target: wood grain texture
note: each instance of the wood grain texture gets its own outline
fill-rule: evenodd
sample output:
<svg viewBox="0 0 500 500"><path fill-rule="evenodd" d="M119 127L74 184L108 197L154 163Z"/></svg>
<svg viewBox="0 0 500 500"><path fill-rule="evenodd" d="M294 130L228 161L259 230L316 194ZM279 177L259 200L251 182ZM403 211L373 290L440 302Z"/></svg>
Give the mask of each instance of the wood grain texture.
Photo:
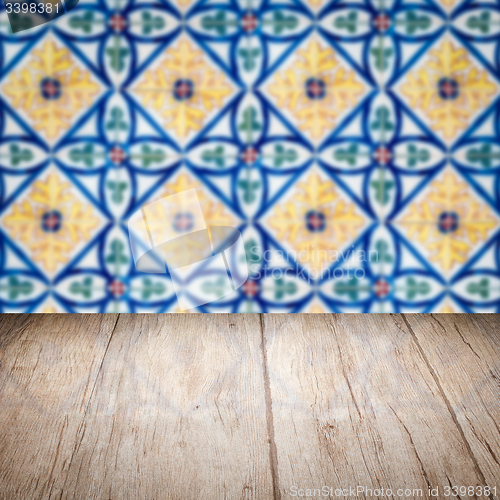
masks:
<svg viewBox="0 0 500 500"><path fill-rule="evenodd" d="M8 500L48 498L56 481L65 475L74 450L79 429L95 383L99 369L117 319L117 315L52 315L49 322L43 315L2 315L0 326L0 453L0 498Z"/></svg>
<svg viewBox="0 0 500 500"><path fill-rule="evenodd" d="M264 324L278 463L278 479L282 498L290 498L291 487L320 488L325 485L335 488L364 485L370 488L420 488L426 493L429 486L460 485L481 485L482 479L455 424L439 389L407 328L388 315L265 315Z"/></svg>
<svg viewBox="0 0 500 500"><path fill-rule="evenodd" d="M451 315L440 314L436 315L405 315L397 321L404 320L414 335L430 367L447 400L450 410L470 447L470 451L477 461L477 465L484 477L486 482L492 486L500 486L500 316L496 314L484 315Z"/></svg>
<svg viewBox="0 0 500 500"><path fill-rule="evenodd" d="M259 315L190 315L121 315L114 334L80 435L76 453L70 465L68 479L54 488L55 498L84 498L149 499L171 498L188 499L208 499L272 498L272 486L266 418L260 322Z"/></svg>
<svg viewBox="0 0 500 500"><path fill-rule="evenodd" d="M183 499L289 499L292 486L307 488L365 486L374 489L420 488L426 499L428 486L442 486L491 484L500 490L500 321L498 315L206 315L0 315L0 499Z"/></svg>

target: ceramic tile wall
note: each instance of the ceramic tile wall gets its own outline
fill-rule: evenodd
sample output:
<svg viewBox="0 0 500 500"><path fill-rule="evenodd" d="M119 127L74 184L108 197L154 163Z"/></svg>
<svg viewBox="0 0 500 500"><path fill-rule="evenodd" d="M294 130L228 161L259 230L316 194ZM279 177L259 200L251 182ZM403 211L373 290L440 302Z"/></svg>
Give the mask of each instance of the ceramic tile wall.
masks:
<svg viewBox="0 0 500 500"><path fill-rule="evenodd" d="M251 276L244 286L230 296L200 307L199 312L382 312L499 311L500 301L500 122L498 101L500 86L500 5L499 1L417 0L376 1L270 0L83 1L68 14L40 27L12 34L4 11L0 17L0 307L1 311L176 312L179 307L168 275L143 274L136 270L129 249L127 218L150 201L196 186L206 223L239 227L245 241ZM217 290L217 281L206 280L203 291Z"/></svg>

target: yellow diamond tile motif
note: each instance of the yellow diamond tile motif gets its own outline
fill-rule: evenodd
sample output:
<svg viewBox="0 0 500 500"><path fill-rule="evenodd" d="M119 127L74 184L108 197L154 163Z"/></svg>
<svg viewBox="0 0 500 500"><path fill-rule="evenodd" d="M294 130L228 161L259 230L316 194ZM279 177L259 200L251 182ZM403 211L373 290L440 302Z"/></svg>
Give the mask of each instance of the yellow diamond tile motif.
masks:
<svg viewBox="0 0 500 500"><path fill-rule="evenodd" d="M292 56L290 61L273 76L266 88L266 92L277 107L285 112L301 131L314 142L320 141L336 126L343 115L358 104L368 89L355 72L342 62L339 57L331 47L326 46L314 39L309 41Z"/></svg>
<svg viewBox="0 0 500 500"><path fill-rule="evenodd" d="M81 66L72 54L69 49L51 39L47 39L40 45L36 46L18 68L11 72L5 83L1 87L2 93L13 108L25 115L34 128L48 141L52 142L60 137L72 125L79 114L93 103L101 92L101 87L90 71Z"/></svg>
<svg viewBox="0 0 500 500"><path fill-rule="evenodd" d="M133 93L145 108L152 111L160 120L164 128L177 139L184 140L194 132L199 131L213 113L221 109L228 99L235 91L234 87L223 73L212 66L202 51L190 41L184 38L166 50L157 65L145 72L133 89Z"/></svg>
<svg viewBox="0 0 500 500"><path fill-rule="evenodd" d="M288 248L295 253L300 264L316 270L325 270L334 262L338 262L339 251L348 246L359 236L367 221L365 217L355 204L348 199L332 181L326 178L316 169L296 183L280 204L276 205L268 217L267 222L275 238L279 241L286 242Z"/></svg>
<svg viewBox="0 0 500 500"><path fill-rule="evenodd" d="M428 55L416 69L408 73L399 87L401 94L411 108L421 113L431 129L448 141L453 140L470 125L474 117L488 106L499 92L499 87L483 68L479 67L464 48L449 40L445 40L430 50Z"/></svg>
<svg viewBox="0 0 500 500"><path fill-rule="evenodd" d="M49 275L57 271L75 255L81 246L95 236L102 225L101 219L98 213L92 205L82 200L73 186L54 170L41 176L10 208L2 218L1 223L11 238L22 245L36 264L40 266Z"/></svg>
<svg viewBox="0 0 500 500"><path fill-rule="evenodd" d="M409 240L414 241L421 245L428 259L437 266L445 271L455 270L470 257L479 244L484 243L498 226L500 221L498 217L487 204L479 200L467 183L460 179L458 175L451 170L447 170L436 180L432 182L419 198L408 206L398 219L398 225Z"/></svg>

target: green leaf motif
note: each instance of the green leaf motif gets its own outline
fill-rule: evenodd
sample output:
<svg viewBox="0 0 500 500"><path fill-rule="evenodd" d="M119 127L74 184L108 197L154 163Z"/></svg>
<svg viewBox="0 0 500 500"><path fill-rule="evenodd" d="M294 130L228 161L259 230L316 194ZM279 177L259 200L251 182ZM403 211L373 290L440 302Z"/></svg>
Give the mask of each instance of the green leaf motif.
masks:
<svg viewBox="0 0 500 500"><path fill-rule="evenodd" d="M159 149L153 150L150 146L145 144L141 149L141 153L140 157L142 161L142 167L147 168L153 163L160 163L165 160L166 156L163 150Z"/></svg>
<svg viewBox="0 0 500 500"><path fill-rule="evenodd" d="M412 168L416 166L419 162L426 163L430 158L430 152L426 149L422 149L418 150L416 146L412 144L407 146L407 161L408 167Z"/></svg>
<svg viewBox="0 0 500 500"><path fill-rule="evenodd" d="M222 36L226 35L228 23L227 23L224 11L219 11L213 16L208 15L203 17L201 23L202 28L208 31L214 30L217 34Z"/></svg>
<svg viewBox="0 0 500 500"><path fill-rule="evenodd" d="M394 130L394 124L390 120L390 113L389 109L385 106L379 106L375 112L376 119L371 125L371 130L379 130L383 132L390 131Z"/></svg>
<svg viewBox="0 0 500 500"><path fill-rule="evenodd" d="M243 190L244 194L243 198L246 203L252 203L256 198L255 192L260 186L260 181L254 181L240 180L238 183L239 188Z"/></svg>
<svg viewBox="0 0 500 500"><path fill-rule="evenodd" d="M379 70L387 70L389 63L389 59L393 54L393 48L386 48L376 47L371 49L370 53L374 56L375 60L375 67Z"/></svg>
<svg viewBox="0 0 500 500"><path fill-rule="evenodd" d="M108 181L106 184L107 188L111 190L112 191L112 195L111 197L112 201L118 204L122 202L123 200L123 194L126 189L127 189L128 185L126 182Z"/></svg>
<svg viewBox="0 0 500 500"><path fill-rule="evenodd" d="M160 16L154 16L149 12L146 11L142 13L142 32L145 36L151 34L153 30L158 30L162 29L165 25L164 19Z"/></svg>
<svg viewBox="0 0 500 500"><path fill-rule="evenodd" d="M341 295L347 295L350 300L354 301L358 300L359 294L359 281L355 276L345 281L340 281L334 284L334 293Z"/></svg>
<svg viewBox="0 0 500 500"><path fill-rule="evenodd" d="M239 126L239 130L248 132L253 131L260 131L262 127L260 123L257 120L257 110L253 107L248 107L243 113L243 122Z"/></svg>
<svg viewBox="0 0 500 500"><path fill-rule="evenodd" d="M257 245L256 241L253 239L251 239L244 243L245 250L246 260L247 263L251 265L260 263L262 259L261 255L257 254L256 249L260 249Z"/></svg>
<svg viewBox="0 0 500 500"><path fill-rule="evenodd" d="M489 32L490 28L490 12L483 12L478 16L472 16L468 19L466 23L467 27L472 30L476 29L485 34Z"/></svg>
<svg viewBox="0 0 500 500"><path fill-rule="evenodd" d="M250 49L239 49L238 52L239 56L243 59L243 68L247 71L252 71L256 66L256 59L260 54L260 49L256 48Z"/></svg>
<svg viewBox="0 0 500 500"><path fill-rule="evenodd" d="M285 150L284 146L280 144L275 145L273 158L275 167L280 167L286 162L292 163L296 161L298 157L298 155L296 151L292 149Z"/></svg>
<svg viewBox="0 0 500 500"><path fill-rule="evenodd" d="M111 47L106 49L106 53L110 58L110 64L111 68L118 72L120 72L124 69L125 65L125 59L129 54L129 49L125 48L115 47Z"/></svg>
<svg viewBox="0 0 500 500"><path fill-rule="evenodd" d="M76 295L81 294L85 298L90 298L92 295L92 277L85 277L81 283L76 281L71 284L69 289L71 293Z"/></svg>
<svg viewBox="0 0 500 500"><path fill-rule="evenodd" d="M348 148L344 149L338 148L334 153L334 159L339 162L346 162L352 166L356 164L359 151L358 144L351 144Z"/></svg>
<svg viewBox="0 0 500 500"><path fill-rule="evenodd" d="M490 291L489 282L488 278L484 278L477 282L472 282L467 285L466 290L471 294L478 294L484 299L488 299Z"/></svg>
<svg viewBox="0 0 500 500"><path fill-rule="evenodd" d="M334 24L335 27L341 30L344 29L350 33L356 33L357 29L357 12L353 11L347 14L347 16L340 16L335 19Z"/></svg>
<svg viewBox="0 0 500 500"><path fill-rule="evenodd" d="M80 16L75 15L71 17L69 21L69 25L76 30L80 29L87 34L92 32L92 25L94 21L94 12L90 11L86 11Z"/></svg>
<svg viewBox="0 0 500 500"><path fill-rule="evenodd" d="M294 16L291 15L287 16L280 11L274 11L273 18L273 27L274 33L278 35L287 29L291 30L295 29L298 25L298 19Z"/></svg>
<svg viewBox="0 0 500 500"><path fill-rule="evenodd" d="M370 183L371 187L375 189L375 199L384 206L389 200L389 192L394 186L394 181L379 180L375 180Z"/></svg>
<svg viewBox="0 0 500 500"><path fill-rule="evenodd" d="M123 243L118 239L114 239L111 243L110 248L111 246L111 252L106 258L106 263L120 264L118 263L124 264L128 264L128 259L124 252L125 247Z"/></svg>
<svg viewBox="0 0 500 500"><path fill-rule="evenodd" d="M128 129L128 124L123 120L124 114L123 110L118 107L113 107L110 112L111 118L106 125L106 129L115 131L126 130Z"/></svg>
<svg viewBox="0 0 500 500"><path fill-rule="evenodd" d="M212 293L217 296L221 296L225 293L226 287L226 279L222 277L213 282L211 281L204 282L201 286L203 293Z"/></svg>
<svg viewBox="0 0 500 500"><path fill-rule="evenodd" d="M9 150L10 158L12 166L18 166L22 161L27 162L33 160L33 154L31 150L26 148L22 149L17 144L11 144Z"/></svg>
<svg viewBox="0 0 500 500"><path fill-rule="evenodd" d="M28 295L32 292L34 288L32 283L28 281L21 281L15 276L10 276L8 280L7 286L0 288L7 288L9 300L13 300L17 299L21 295Z"/></svg>
<svg viewBox="0 0 500 500"><path fill-rule="evenodd" d="M94 163L94 158L95 160L94 153L93 144L87 144L80 149L76 148L70 149L69 156L72 161L76 163L83 162L86 167L93 167Z"/></svg>
<svg viewBox="0 0 500 500"><path fill-rule="evenodd" d="M141 297L143 300L147 300L151 298L152 295L161 295L166 289L165 285L160 282L153 283L153 281L149 278L145 278L142 280Z"/></svg>
<svg viewBox="0 0 500 500"><path fill-rule="evenodd" d="M297 287L296 283L292 282L285 283L282 277L275 280L275 285L274 296L275 300L280 300L287 295L292 295L296 293Z"/></svg>
<svg viewBox="0 0 500 500"><path fill-rule="evenodd" d="M480 163L483 168L490 168L492 165L492 159L496 157L492 152L491 148L491 144L484 144L480 149L476 149L472 148L467 151L466 158L469 162L474 163Z"/></svg>
<svg viewBox="0 0 500 500"><path fill-rule="evenodd" d="M431 20L429 16L423 15L419 16L416 12L412 11L407 11L406 15L405 24L407 34L411 35L415 34L419 30L427 30L431 25Z"/></svg>
<svg viewBox="0 0 500 500"><path fill-rule="evenodd" d="M33 27L33 21L34 17L24 15L12 12L9 16L9 32L12 33L14 32L11 30L16 30L18 31L28 29Z"/></svg>
<svg viewBox="0 0 500 500"><path fill-rule="evenodd" d="M417 282L415 278L409 276L406 281L406 296L408 300L412 300L419 294L423 295L427 295L430 291L430 286L426 281Z"/></svg>
<svg viewBox="0 0 500 500"><path fill-rule="evenodd" d="M221 168L225 166L224 146L218 146L213 150L207 150L203 151L202 156L202 160L207 163L214 162L217 167Z"/></svg>
<svg viewBox="0 0 500 500"><path fill-rule="evenodd" d="M378 240L375 245L375 248L377 253L377 257L375 260L371 259L372 262L393 263L393 258L389 252L389 246L386 241L382 240Z"/></svg>

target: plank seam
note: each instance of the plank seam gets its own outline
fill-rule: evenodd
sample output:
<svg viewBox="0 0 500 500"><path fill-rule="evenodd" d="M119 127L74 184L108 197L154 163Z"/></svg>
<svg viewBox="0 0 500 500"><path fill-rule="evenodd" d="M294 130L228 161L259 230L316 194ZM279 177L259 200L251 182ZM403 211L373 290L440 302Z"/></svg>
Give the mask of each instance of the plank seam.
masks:
<svg viewBox="0 0 500 500"><path fill-rule="evenodd" d="M459 422L455 412L443 388L435 371L427 357L418 339L404 313L400 314L409 331L412 338L424 361L429 371L435 382L455 425L473 463L476 472L482 482L483 485L487 485L486 479L482 471L470 445L466 437L462 427ZM491 493L488 498L493 500Z"/></svg>
<svg viewBox="0 0 500 500"><path fill-rule="evenodd" d="M68 466L67 471L69 472L76 452L83 438L83 436L79 439L88 411L102 368L105 359L112 339L117 326L120 315L121 314L117 314L117 317L111 333L99 366L93 385L88 401L83 414L82 419L77 431L75 446L71 455ZM68 476L67 474L61 489L61 494L60 499L63 496L65 489ZM52 492L52 489L56 481L54 481L49 491L48 496L48 500L50 500Z"/></svg>
<svg viewBox="0 0 500 500"><path fill-rule="evenodd" d="M263 359L263 368L264 390L266 409L266 419L269 448L269 452L271 472L273 488L273 496L274 500L281 500L281 495L279 479L278 456L274 430L274 419L272 405L272 399L268 366L267 351L267 344L266 337L264 333L264 328L263 313L260 314L261 338L261 344Z"/></svg>

